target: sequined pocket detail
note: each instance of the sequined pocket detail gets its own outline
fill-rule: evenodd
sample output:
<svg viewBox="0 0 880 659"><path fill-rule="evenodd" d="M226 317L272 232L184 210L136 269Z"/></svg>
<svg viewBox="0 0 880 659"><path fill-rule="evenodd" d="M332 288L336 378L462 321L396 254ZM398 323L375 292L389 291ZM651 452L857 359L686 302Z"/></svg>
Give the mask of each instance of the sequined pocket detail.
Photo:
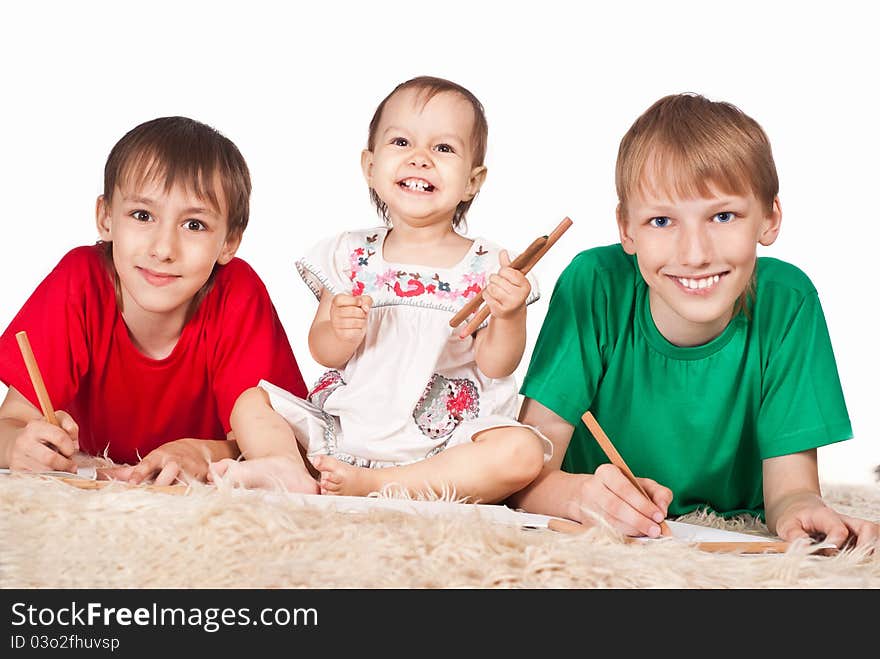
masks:
<svg viewBox="0 0 880 659"><path fill-rule="evenodd" d="M479 413L479 393L474 382L468 379L448 379L436 372L431 378L413 413L413 419L424 435L435 439L450 435L462 421L476 418Z"/></svg>
<svg viewBox="0 0 880 659"><path fill-rule="evenodd" d="M346 384L342 378L342 374L337 370L329 370L323 374L308 395L307 399L322 410L327 397L339 387Z"/></svg>

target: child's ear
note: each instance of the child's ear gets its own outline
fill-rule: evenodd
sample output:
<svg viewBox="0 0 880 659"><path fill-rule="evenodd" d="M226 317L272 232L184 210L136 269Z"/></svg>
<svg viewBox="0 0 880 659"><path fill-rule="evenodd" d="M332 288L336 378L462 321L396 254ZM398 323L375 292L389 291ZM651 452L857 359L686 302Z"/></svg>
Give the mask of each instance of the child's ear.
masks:
<svg viewBox="0 0 880 659"><path fill-rule="evenodd" d="M364 177L369 187L372 188L372 175L373 153L367 149L363 149L361 156L361 166Z"/></svg>
<svg viewBox="0 0 880 659"><path fill-rule="evenodd" d="M482 166L475 167L471 172L465 192L465 196L461 201L468 201L474 198L479 191L485 180L487 175L487 166Z"/></svg>
<svg viewBox="0 0 880 659"><path fill-rule="evenodd" d="M626 253L632 255L636 253L635 246L632 236L630 235L629 226L627 221L623 214L621 204L619 203L616 208L616 219L618 227L621 244Z"/></svg>
<svg viewBox="0 0 880 659"><path fill-rule="evenodd" d="M112 241L111 230L111 220L110 205L103 195L98 195L96 202L96 224L100 238L103 242L108 242Z"/></svg>
<svg viewBox="0 0 880 659"><path fill-rule="evenodd" d="M781 204L778 196L774 198L770 212L764 219L758 241L761 245L768 246L772 244L777 239L781 226L782 215Z"/></svg>
<svg viewBox="0 0 880 659"><path fill-rule="evenodd" d="M230 261L231 261L240 245L242 237L241 232L236 235L228 235L219 255L216 262L220 265L225 265Z"/></svg>

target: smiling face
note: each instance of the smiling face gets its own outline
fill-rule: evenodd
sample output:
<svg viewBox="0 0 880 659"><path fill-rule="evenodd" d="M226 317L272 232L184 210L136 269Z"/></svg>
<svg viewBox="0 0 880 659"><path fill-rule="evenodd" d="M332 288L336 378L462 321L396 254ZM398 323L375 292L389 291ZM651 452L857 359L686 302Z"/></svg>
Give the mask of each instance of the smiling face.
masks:
<svg viewBox="0 0 880 659"><path fill-rule="evenodd" d="M640 189L630 194L625 211L618 210L618 224L622 246L627 253L636 255L642 276L649 287L650 308L655 325L664 337L675 345L690 346L706 343L723 332L733 316L734 305L749 284L755 267L758 244L771 245L777 237L781 221L781 209L777 197L769 209L750 192L744 195L724 193L710 185L707 196L679 197L658 191Z"/></svg>
<svg viewBox="0 0 880 659"><path fill-rule="evenodd" d="M486 167L474 165L474 150L472 140L474 124L474 110L466 99L454 92L440 92L425 102L423 90L409 87L396 93L385 104L376 132L373 150L365 150L362 155L362 168L368 184L386 206L392 224L401 222L417 227L451 222L459 203L473 199L485 179Z"/></svg>
<svg viewBox="0 0 880 659"><path fill-rule="evenodd" d="M110 201L100 196L97 205L97 225L101 239L112 244L113 263L120 282L124 317L130 330L150 332L151 327L161 327L164 332L170 327L183 327L190 303L209 278L215 265L228 263L235 254L240 239L228 236L226 210L222 190L215 188L221 208L216 208L182 185L176 183L167 191L164 181L149 180L116 188Z"/></svg>

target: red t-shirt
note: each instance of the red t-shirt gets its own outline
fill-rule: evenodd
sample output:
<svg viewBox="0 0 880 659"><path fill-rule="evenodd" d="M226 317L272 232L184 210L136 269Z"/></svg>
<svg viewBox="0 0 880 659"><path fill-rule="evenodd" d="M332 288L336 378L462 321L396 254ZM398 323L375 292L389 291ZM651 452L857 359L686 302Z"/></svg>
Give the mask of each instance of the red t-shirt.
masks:
<svg viewBox="0 0 880 659"><path fill-rule="evenodd" d="M0 380L18 391L40 409L14 334L25 329L54 408L69 412L78 424L81 449L95 455L106 454L117 463L135 463L158 446L179 438L226 439L232 406L241 392L264 378L304 398L307 391L287 337L263 282L249 265L237 257L225 266L217 266L214 284L186 325L171 355L159 360L149 358L135 348L116 304L114 284L98 245L73 248L35 290L0 338Z"/></svg>

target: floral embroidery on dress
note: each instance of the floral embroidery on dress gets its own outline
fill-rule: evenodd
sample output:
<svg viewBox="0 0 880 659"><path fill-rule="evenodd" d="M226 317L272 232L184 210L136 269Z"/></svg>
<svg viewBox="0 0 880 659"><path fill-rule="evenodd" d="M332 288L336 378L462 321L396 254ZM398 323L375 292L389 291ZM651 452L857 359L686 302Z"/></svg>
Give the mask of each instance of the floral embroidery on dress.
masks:
<svg viewBox="0 0 880 659"><path fill-rule="evenodd" d="M347 276L351 282L351 294L356 296L374 293L378 291L387 291L399 298L410 298L428 296L447 303L462 304L481 292L487 281L487 268L486 255L490 253L481 244L477 245L475 254L468 265L468 270L461 275L459 281L444 281L439 273L411 272L389 268L379 272L371 269L371 259L377 252L378 234L362 237L363 243L351 251L348 258Z"/></svg>
<svg viewBox="0 0 880 659"><path fill-rule="evenodd" d="M448 435L454 431L462 421L476 418L479 414L479 392L474 382L465 378L448 379L436 372L429 381L413 413L414 421L424 435L435 439Z"/></svg>
<svg viewBox="0 0 880 659"><path fill-rule="evenodd" d="M340 371L334 369L326 372L321 376L313 388L308 394L307 399L322 410L325 402L329 395L339 387L346 384L343 379Z"/></svg>

